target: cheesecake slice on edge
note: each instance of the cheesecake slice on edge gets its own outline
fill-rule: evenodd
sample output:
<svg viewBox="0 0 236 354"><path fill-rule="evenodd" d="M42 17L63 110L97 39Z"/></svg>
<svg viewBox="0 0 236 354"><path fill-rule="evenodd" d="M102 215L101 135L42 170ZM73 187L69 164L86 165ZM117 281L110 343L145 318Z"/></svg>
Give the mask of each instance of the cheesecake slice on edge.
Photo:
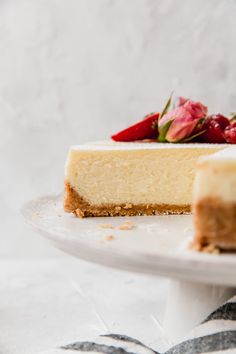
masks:
<svg viewBox="0 0 236 354"><path fill-rule="evenodd" d="M68 212L72 212L79 217L98 216L123 216L169 214L181 214L190 212L190 208L192 196L192 190L196 164L199 157L211 154L224 148L226 144L194 144L190 143L180 144L149 142L138 142L128 143L105 141L70 147L65 169L65 188L64 209Z"/></svg>
<svg viewBox="0 0 236 354"><path fill-rule="evenodd" d="M236 147L229 147L224 150L214 154L200 159L197 168L196 178L194 184L193 207L195 231L194 247L200 250L206 247L210 246L219 248L223 250L236 250Z"/></svg>

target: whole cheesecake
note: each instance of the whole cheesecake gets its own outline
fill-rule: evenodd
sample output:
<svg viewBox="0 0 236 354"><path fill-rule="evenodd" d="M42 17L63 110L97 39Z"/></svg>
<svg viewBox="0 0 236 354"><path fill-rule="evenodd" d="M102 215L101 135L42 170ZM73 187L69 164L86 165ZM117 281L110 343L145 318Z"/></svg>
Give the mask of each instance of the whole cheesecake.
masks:
<svg viewBox="0 0 236 354"><path fill-rule="evenodd" d="M68 156L65 168L65 190L64 207L65 211L75 213L78 217L101 216L123 216L169 214L180 214L189 213L191 208L193 182L198 158L210 155L225 148L228 144L181 143L133 142L126 143L122 142L106 141L104 142L95 142L71 147Z"/></svg>
<svg viewBox="0 0 236 354"><path fill-rule="evenodd" d="M196 178L194 184L193 205L195 232L195 247L201 249L205 247L217 247L224 250L236 250L236 147L230 147L214 154L200 159L197 168Z"/></svg>

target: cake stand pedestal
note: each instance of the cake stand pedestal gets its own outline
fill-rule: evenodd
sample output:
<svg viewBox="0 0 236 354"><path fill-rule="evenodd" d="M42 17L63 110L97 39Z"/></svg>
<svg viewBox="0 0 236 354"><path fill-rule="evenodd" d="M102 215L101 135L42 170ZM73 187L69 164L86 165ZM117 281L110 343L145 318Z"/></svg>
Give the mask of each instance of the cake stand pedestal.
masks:
<svg viewBox="0 0 236 354"><path fill-rule="evenodd" d="M62 196L47 196L29 202L23 207L22 212L28 224L47 238L59 249L85 260L106 266L133 272L162 276L172 279L170 285L164 322L164 328L170 339L176 340L202 321L210 313L236 293L236 278L235 274L236 264L236 255L227 253L218 255L201 253L189 249L188 245L193 236L192 221L192 216L158 216L123 218L119 217L112 218L91 218L79 219L70 214L65 213L62 208L63 202ZM134 226L131 230L121 231L120 227L128 218ZM100 228L103 223L112 225L112 229ZM109 235L113 236L111 241Z"/></svg>
<svg viewBox="0 0 236 354"><path fill-rule="evenodd" d="M201 284L202 283L195 283L187 281L178 281L172 280L170 281L163 326L164 331L172 342L176 342L192 329L203 321L211 313L218 307L228 300L231 297L236 294L236 289L222 286Z"/></svg>

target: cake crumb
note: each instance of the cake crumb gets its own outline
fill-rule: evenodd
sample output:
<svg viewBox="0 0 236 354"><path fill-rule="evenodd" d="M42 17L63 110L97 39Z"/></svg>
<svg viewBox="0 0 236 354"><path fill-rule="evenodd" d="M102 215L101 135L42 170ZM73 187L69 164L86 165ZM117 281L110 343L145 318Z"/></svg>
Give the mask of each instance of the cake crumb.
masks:
<svg viewBox="0 0 236 354"><path fill-rule="evenodd" d="M79 208L75 210L76 217L77 216L81 218L85 217L84 216L84 212L80 209Z"/></svg>
<svg viewBox="0 0 236 354"><path fill-rule="evenodd" d="M127 203L126 205L125 203L124 209L131 209L133 205L129 203Z"/></svg>
<svg viewBox="0 0 236 354"><path fill-rule="evenodd" d="M100 228L109 229L113 229L113 226L112 225L108 223L103 223L105 224L100 224L99 226Z"/></svg>
<svg viewBox="0 0 236 354"><path fill-rule="evenodd" d="M130 230L134 228L134 225L132 221L126 220L125 222L117 227L119 230Z"/></svg>
<svg viewBox="0 0 236 354"><path fill-rule="evenodd" d="M221 252L220 248L216 246L211 244L205 245L204 246L194 241L192 241L189 246L189 249L192 250L204 253L213 254L220 254Z"/></svg>
<svg viewBox="0 0 236 354"><path fill-rule="evenodd" d="M193 241L191 241L188 245L188 249L190 250L197 251L201 251L201 247L197 242L196 243L194 239Z"/></svg>
<svg viewBox="0 0 236 354"><path fill-rule="evenodd" d="M204 253L216 254L220 254L220 250L217 246L210 244L206 246L201 247L203 248L200 250Z"/></svg>
<svg viewBox="0 0 236 354"><path fill-rule="evenodd" d="M40 218L42 217L40 216L39 212L34 212L32 215L32 217L33 219Z"/></svg>
<svg viewBox="0 0 236 354"><path fill-rule="evenodd" d="M115 208L115 212L119 212L121 209L121 207L120 206L116 206Z"/></svg>
<svg viewBox="0 0 236 354"><path fill-rule="evenodd" d="M114 240L115 237L112 235L108 235L104 237L105 242L106 241L110 241Z"/></svg>

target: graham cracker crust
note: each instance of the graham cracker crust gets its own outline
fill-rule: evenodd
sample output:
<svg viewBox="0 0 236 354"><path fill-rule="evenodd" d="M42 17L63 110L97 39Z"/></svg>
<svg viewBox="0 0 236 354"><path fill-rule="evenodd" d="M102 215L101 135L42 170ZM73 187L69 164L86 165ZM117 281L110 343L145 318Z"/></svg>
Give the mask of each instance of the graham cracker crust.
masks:
<svg viewBox="0 0 236 354"><path fill-rule="evenodd" d="M85 217L93 217L116 216L126 216L149 215L172 214L186 214L190 213L190 205L178 205L156 204L144 205L120 204L118 205L114 204L92 205L88 202L75 191L66 180L65 182L64 209L67 212L72 212L77 216L82 218Z"/></svg>
<svg viewBox="0 0 236 354"><path fill-rule="evenodd" d="M195 228L194 247L195 249L202 250L206 247L210 246L213 247L217 247L223 250L229 251L232 250L236 250L236 203L230 202L225 202L218 198L205 198L193 205L194 223Z"/></svg>

